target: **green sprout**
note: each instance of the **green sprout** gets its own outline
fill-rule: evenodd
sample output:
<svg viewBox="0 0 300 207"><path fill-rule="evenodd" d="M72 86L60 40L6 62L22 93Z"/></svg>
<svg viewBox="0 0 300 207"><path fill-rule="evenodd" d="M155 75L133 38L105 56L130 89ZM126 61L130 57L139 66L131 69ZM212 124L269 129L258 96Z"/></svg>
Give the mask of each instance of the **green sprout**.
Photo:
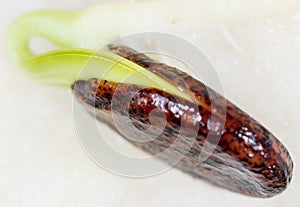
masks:
<svg viewBox="0 0 300 207"><path fill-rule="evenodd" d="M30 13L23 16L16 20L10 27L7 33L6 44L7 53L12 60L20 67L24 69L38 79L47 84L53 84L65 87L70 87L78 78L82 79L95 78L104 79L109 81L127 83L160 89L183 98L191 100L190 96L185 93L169 82L140 66L128 60L110 52L101 50L97 51L93 49L79 48L74 47L78 42L78 35L72 32L72 26L77 18L83 13L79 12L48 11ZM34 54L29 47L31 39L36 36L40 36L57 45L59 49L40 54Z"/></svg>

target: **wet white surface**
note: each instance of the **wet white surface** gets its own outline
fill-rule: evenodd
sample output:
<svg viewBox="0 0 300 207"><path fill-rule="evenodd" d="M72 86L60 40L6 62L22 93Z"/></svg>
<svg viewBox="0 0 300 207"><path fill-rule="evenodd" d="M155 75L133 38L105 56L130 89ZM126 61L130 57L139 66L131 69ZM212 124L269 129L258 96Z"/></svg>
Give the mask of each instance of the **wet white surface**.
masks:
<svg viewBox="0 0 300 207"><path fill-rule="evenodd" d="M95 5L96 1L65 0L43 1L34 0L24 1L12 0L8 2L1 1L1 16L0 33L1 37L0 86L0 142L0 206L7 206L161 206L204 206L208 207L233 206L297 206L300 189L300 181L298 164L300 155L300 142L298 129L300 122L299 97L300 79L300 10L291 12L281 16L215 25L189 26L174 26L160 30L174 33L189 40L204 51L215 66L221 80L226 96L269 128L289 149L295 164L293 180L288 189L282 194L270 199L259 199L247 197L213 186L201 180L196 180L174 169L158 176L145 179L133 179L116 176L100 168L89 159L80 146L75 133L72 116L72 98L69 90L45 86L33 80L21 70L12 65L5 56L3 51L4 31L11 21L25 12L43 8L77 9L90 5Z"/></svg>

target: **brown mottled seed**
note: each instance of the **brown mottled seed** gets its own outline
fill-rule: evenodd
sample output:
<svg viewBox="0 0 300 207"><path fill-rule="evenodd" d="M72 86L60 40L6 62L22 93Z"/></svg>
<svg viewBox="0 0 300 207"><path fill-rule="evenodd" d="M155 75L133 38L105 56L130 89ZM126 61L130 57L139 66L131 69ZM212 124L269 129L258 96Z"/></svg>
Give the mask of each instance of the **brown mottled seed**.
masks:
<svg viewBox="0 0 300 207"><path fill-rule="evenodd" d="M157 62L142 54L138 54L132 49L123 46L109 47L118 54L142 66L163 78L182 88L190 88L192 95L196 97L197 105L189 101L154 88L146 88L136 85L112 82L94 79L76 81L72 87L75 95L80 102L89 109L94 108L99 115L97 118L101 120L103 112L110 114L112 110L122 118L129 114L132 123L124 123L125 127L133 125L140 130L148 129L152 125L159 125L162 112L165 116L167 121L163 132L154 140L146 142L129 141L149 153L156 154L170 147L170 152L161 158L168 162L176 158L178 152L187 155L175 166L183 171L188 173L195 177L201 177L215 184L246 195L258 197L271 197L283 191L291 180L293 168L293 163L287 149L264 127L244 112L227 100L225 108L218 104L223 97L197 80L173 67ZM213 132L217 135L221 135L215 151L203 162L199 162L199 155L210 129L209 123L212 121L211 100L217 103L218 114L226 114L225 126ZM187 129L178 136L181 121L186 122L188 128L197 128L198 133L195 141L190 150L186 153L183 146L191 135ZM149 115L155 108L158 113L154 122L150 122ZM171 145L177 137L179 144L176 148ZM112 96L117 107L112 107ZM128 100L129 104L125 104L123 100Z"/></svg>

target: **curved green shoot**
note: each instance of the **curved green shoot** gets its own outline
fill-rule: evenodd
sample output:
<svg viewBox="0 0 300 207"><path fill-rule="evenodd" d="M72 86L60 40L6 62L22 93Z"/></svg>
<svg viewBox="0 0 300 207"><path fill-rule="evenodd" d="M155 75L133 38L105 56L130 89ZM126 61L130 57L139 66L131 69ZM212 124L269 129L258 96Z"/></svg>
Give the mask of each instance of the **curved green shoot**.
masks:
<svg viewBox="0 0 300 207"><path fill-rule="evenodd" d="M109 81L135 84L147 87L151 87L166 91L172 94L191 100L189 96L172 84L138 65L114 54L104 51L97 51L86 49L73 49L78 43L81 38L80 34L74 33L78 27L77 23L82 21L82 18L86 18L86 11L66 11L48 10L44 11L32 12L17 19L10 27L6 36L6 47L7 53L14 62L39 79L46 83L54 84L66 87L70 87L76 80L81 79L85 80L89 78L94 78L105 79ZM57 50L38 55L33 53L30 48L29 44L33 36L40 36L52 42L62 49ZM96 37L91 39L96 43Z"/></svg>
<svg viewBox="0 0 300 207"><path fill-rule="evenodd" d="M36 56L30 49L30 42L33 37L38 36L42 37L57 45L58 47L67 48L72 48L73 43L76 36L73 32L71 28L76 19L79 15L79 12L50 10L33 12L24 15L20 17L12 23L8 29L6 36L5 42L6 52L9 57L13 62L18 64L27 59Z"/></svg>

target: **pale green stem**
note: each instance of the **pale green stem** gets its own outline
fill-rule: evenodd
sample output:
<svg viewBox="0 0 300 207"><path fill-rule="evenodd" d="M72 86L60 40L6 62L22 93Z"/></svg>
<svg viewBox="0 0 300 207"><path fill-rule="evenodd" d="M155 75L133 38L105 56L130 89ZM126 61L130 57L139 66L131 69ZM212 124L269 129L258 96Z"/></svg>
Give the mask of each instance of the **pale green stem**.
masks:
<svg viewBox="0 0 300 207"><path fill-rule="evenodd" d="M22 62L22 66L39 79L43 80L44 82L57 84L68 87L78 79L97 78L115 82L141 85L147 87L151 87L166 91L172 94L191 100L191 98L180 90L175 86L140 66L126 59L112 53L104 51L100 51L96 52L91 50L81 49L72 49L70 50L58 50L50 52L34 57Z"/></svg>

